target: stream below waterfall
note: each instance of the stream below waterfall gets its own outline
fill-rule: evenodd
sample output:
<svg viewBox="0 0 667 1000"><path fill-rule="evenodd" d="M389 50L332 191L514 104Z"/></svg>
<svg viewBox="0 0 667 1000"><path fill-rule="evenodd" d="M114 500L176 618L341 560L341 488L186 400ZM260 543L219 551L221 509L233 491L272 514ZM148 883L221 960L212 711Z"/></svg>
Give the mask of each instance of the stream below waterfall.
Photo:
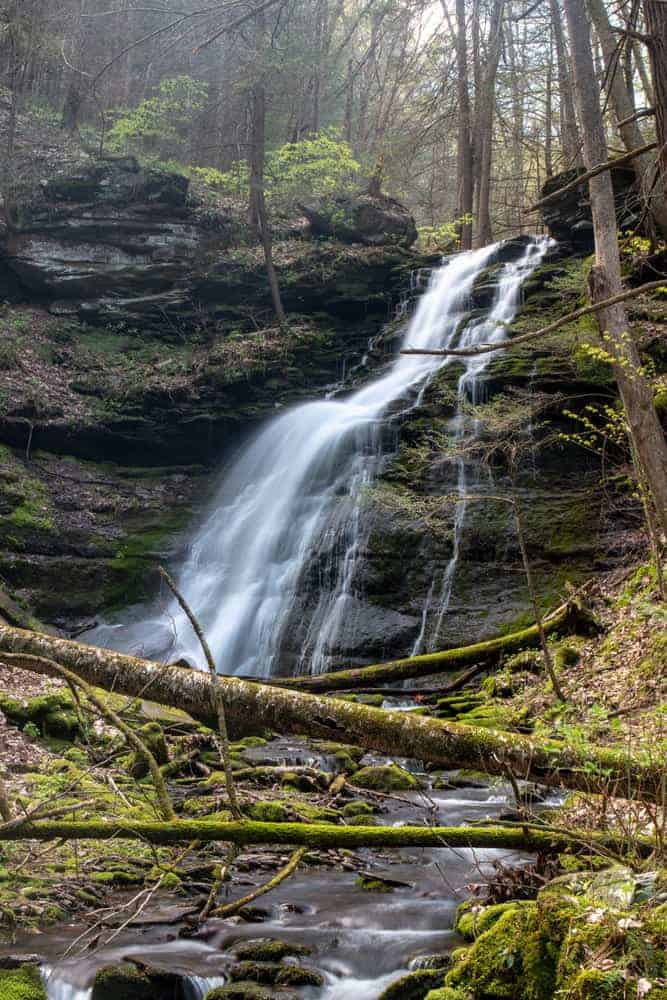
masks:
<svg viewBox="0 0 667 1000"><path fill-rule="evenodd" d="M440 849L403 849L399 851L355 851L346 867L322 865L299 869L291 878L259 901L254 922L210 920L202 930L200 940L181 939L178 926L159 924L160 908L156 906L154 926L148 921L128 926L110 948L58 960L81 928L64 929L25 941L27 950L42 949L49 1000L91 1000L90 983L97 969L133 957L158 968L184 975L190 1000L201 1000L212 987L222 984L234 959L228 948L242 939L276 938L314 948L305 963L323 974L324 986L298 991L305 1000L377 1000L385 986L420 965L420 958L445 954L462 942L452 928L456 906L470 894L467 885L483 882L496 861L520 865L530 858L501 850ZM383 802L384 810L378 821L386 825L431 823L453 826L499 817L514 805L511 786L499 781L489 785L471 779L468 787L437 791L415 761L399 760L427 784L425 792L404 792ZM264 759L268 753L281 762L323 764L300 740L283 738L257 750ZM360 870L400 883L391 893L362 891L356 883ZM385 758L368 754L364 761L385 763Z"/></svg>

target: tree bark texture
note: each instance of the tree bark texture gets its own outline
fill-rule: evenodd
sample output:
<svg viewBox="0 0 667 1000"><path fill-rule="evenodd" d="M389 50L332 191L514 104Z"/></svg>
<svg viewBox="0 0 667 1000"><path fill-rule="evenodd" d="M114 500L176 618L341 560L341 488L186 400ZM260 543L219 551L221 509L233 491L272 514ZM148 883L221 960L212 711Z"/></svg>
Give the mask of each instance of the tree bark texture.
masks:
<svg viewBox="0 0 667 1000"><path fill-rule="evenodd" d="M604 748L581 748L507 732L499 732L447 722L398 711L386 711L340 700L254 683L234 677L221 677L219 682L231 731L238 734L269 730L359 744L382 753L419 759L442 768L470 767L501 776L511 774L550 785L591 791L610 790L620 797L652 799L660 796L664 783L663 763L639 761L626 753ZM134 697L141 697L182 710L214 729L217 724L211 694L212 677L206 672L161 665L127 655L50 636L0 625L0 651L29 654L22 663L17 656L11 663L36 672L49 674L48 664L37 666L32 656L45 657L67 667L95 686Z"/></svg>
<svg viewBox="0 0 667 1000"><path fill-rule="evenodd" d="M651 387L642 375L639 353L629 330L626 309L620 302L599 312L598 319L602 333L608 338L606 346L613 360L613 368L630 433L650 489L658 520L663 532L667 535L667 446L653 402ZM608 159L606 140L590 43L590 27L583 0L565 0L574 70L576 95L583 135L585 165L589 170ZM620 294L622 287L614 196L610 174L606 171L589 178L589 189L595 236L596 265L591 274L591 292L594 303Z"/></svg>

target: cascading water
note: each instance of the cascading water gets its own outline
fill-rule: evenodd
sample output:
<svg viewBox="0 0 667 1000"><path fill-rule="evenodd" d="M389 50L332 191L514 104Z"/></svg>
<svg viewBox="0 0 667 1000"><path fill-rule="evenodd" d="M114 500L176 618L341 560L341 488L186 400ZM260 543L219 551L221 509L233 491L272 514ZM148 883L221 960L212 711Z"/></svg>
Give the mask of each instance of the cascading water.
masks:
<svg viewBox="0 0 667 1000"><path fill-rule="evenodd" d="M267 677L275 672L286 630L297 620L303 652L299 668L316 674L327 668L330 654L346 625L354 595L355 570L364 541L363 490L375 480L384 462L383 432L393 405L418 406L429 379L447 360L439 357L399 355L384 374L344 399L328 399L299 406L272 420L240 455L224 479L209 514L194 539L177 585L200 620L221 671ZM497 245L454 256L434 272L403 337L403 345L422 349L500 341L515 311L522 281L539 263L549 242L544 238L528 242L519 261L504 266L489 318L466 323L466 306L476 279L498 252ZM106 626L91 638L104 644L201 662L199 644L177 602L172 603L164 620L143 622L124 630ZM304 624L297 605L299 584L307 568L321 567L317 602ZM435 636L449 599L465 512L462 503L457 513L454 553L440 589ZM469 359L459 383L459 400L474 387L490 355ZM454 433L466 433L465 422L459 407ZM459 492L466 490L466 471L459 467Z"/></svg>
<svg viewBox="0 0 667 1000"><path fill-rule="evenodd" d="M459 499L454 516L452 554L444 573L436 609L434 626L431 630L428 643L429 650L436 650L439 645L441 628L450 603L456 568L459 562L462 536L465 523L469 492L479 494L481 469L478 462L472 471L460 446L465 439L475 438L480 430L475 418L466 415L464 403L468 399L474 406L483 400L483 373L495 352L485 354L463 358L464 369L458 381L457 392L457 412L451 424L455 447L457 472L456 489ZM492 307L487 318L469 325L462 334L459 348L471 347L483 343L494 343L504 340L506 327L514 318L520 299L522 285L526 278L535 268L544 255L551 241L546 237L528 245L525 254L519 261L506 264L499 280ZM427 600L420 634L411 653L416 656L420 651L427 631L426 626L434 588L432 584Z"/></svg>

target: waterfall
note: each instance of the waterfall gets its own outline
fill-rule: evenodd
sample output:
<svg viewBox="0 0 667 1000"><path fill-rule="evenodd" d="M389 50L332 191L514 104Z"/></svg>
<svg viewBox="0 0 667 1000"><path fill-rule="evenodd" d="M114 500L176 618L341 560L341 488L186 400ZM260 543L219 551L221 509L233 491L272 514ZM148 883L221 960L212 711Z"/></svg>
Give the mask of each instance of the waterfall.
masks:
<svg viewBox="0 0 667 1000"><path fill-rule="evenodd" d="M225 985L226 980L222 977L209 977L189 976L184 982L186 996L187 1000L205 1000L208 993L217 987Z"/></svg>
<svg viewBox="0 0 667 1000"><path fill-rule="evenodd" d="M47 994L48 1000L91 1000L93 990L92 986L86 987L80 987L72 984L61 978L58 973L53 970L48 966L43 966L41 972L42 978Z"/></svg>
<svg viewBox="0 0 667 1000"><path fill-rule="evenodd" d="M461 338L460 346L467 347L482 343L493 343L504 340L506 327L514 318L520 299L523 282L537 266L548 248L550 240L546 237L528 245L520 261L506 264L500 276L491 309L487 318L468 325ZM473 492L479 494L481 468L478 463L471 476L468 462L459 449L455 459L457 468L456 492L460 498L454 514L452 554L445 569L437 605L435 625L430 634L428 645L430 651L438 650L440 642L440 634L445 616L449 608L456 569L459 561L462 537L466 519L467 505L466 496ZM495 352L462 359L465 368L457 381L457 411L452 424L455 448L465 439L477 437L478 429L476 419L466 416L464 404L467 399L474 405L483 401L483 373ZM420 636L413 648L412 655L419 654L426 632L426 621L432 600L432 589L425 608Z"/></svg>
<svg viewBox="0 0 667 1000"><path fill-rule="evenodd" d="M431 377L449 359L399 354L384 373L347 397L321 400L297 406L272 419L242 451L223 479L207 516L194 535L177 583L201 623L220 669L225 673L267 676L275 673L286 633L297 631L303 652L300 669L314 673L326 669L355 597L355 570L367 533L363 504L364 492L381 471L387 454L383 441L392 416L418 405ZM475 280L498 253L497 245L453 256L434 271L403 336L402 346L429 348L500 341L516 309L521 283L540 261L549 241L537 238L527 243L519 262L504 265L492 308L486 320L467 320L466 310ZM200 665L202 651L178 603L172 602L162 620L143 621L118 636L111 625L98 630L93 640L154 655L182 656ZM435 602L440 617L449 598L465 512L459 504L454 552ZM299 585L305 572L317 573L318 601L306 616L298 606ZM459 398L474 388L491 355L469 359L459 383ZM466 472L459 469L459 491L466 491ZM465 421L459 411L460 433L465 433Z"/></svg>

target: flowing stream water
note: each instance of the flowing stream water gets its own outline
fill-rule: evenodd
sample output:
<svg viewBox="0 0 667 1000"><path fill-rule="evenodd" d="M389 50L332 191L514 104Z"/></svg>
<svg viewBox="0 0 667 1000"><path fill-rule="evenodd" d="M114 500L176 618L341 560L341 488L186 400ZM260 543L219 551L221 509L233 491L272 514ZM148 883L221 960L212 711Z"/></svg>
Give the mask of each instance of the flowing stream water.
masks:
<svg viewBox="0 0 667 1000"><path fill-rule="evenodd" d="M325 398L293 408L273 419L245 446L223 479L208 514L195 533L176 582L203 627L217 663L225 673L267 677L277 672L286 631L298 634L301 653L298 667L304 673L319 673L329 668L331 655L354 615L349 612L355 599L355 574L367 534L363 490L374 482L387 457L383 434L394 418L419 404L431 376L451 358L398 355L385 372L345 398ZM518 260L502 265L492 305L485 318L469 318L469 298L476 279L498 254L499 244L454 256L434 271L403 336L401 347L440 348L501 341L517 309L523 281L538 266L550 242L545 238L534 238L525 245ZM88 636L98 644L185 659L201 665L200 645L178 603L173 601L164 616L127 626L102 626ZM458 561L466 506L462 501L455 514L453 553L442 580L433 582L413 651L437 645ZM466 359L458 385L459 407L451 429L456 439L474 431L462 410L465 397L476 398L481 375L492 353ZM299 588L305 574L311 566L320 566L320 583L314 606L306 616L299 607ZM469 481L466 462L458 458L458 492L464 497Z"/></svg>
<svg viewBox="0 0 667 1000"><path fill-rule="evenodd" d="M147 929L129 926L111 947L58 961L64 945L58 939L53 942L53 963L44 969L49 1000L92 1000L91 981L97 968L134 957L155 967L179 972L185 976L187 1000L203 1000L207 992L226 980L226 971L234 960L231 950L240 939L274 938L313 947L313 956L299 961L316 969L324 976L324 986L298 991L303 1000L376 1000L385 987L410 970L421 967L425 957L446 953L462 942L451 928L456 907L469 894L465 887L472 882L482 882L491 873L494 862L521 864L530 857L499 850L442 849L404 849L379 855L369 850L355 852L348 870L314 867L300 870L261 900L264 916L258 916L258 922L214 921L205 929L205 942L174 939L173 928ZM379 821L389 825L430 821L454 826L497 817L513 805L512 788L503 781L490 786L439 790L429 787L426 796L411 791L385 801ZM360 891L356 884L357 872L369 869L398 883L391 894ZM283 738L275 742L275 755L294 764L309 748L295 739ZM413 761L398 760L401 765L410 767L428 787L431 780ZM258 754L266 754L267 746L256 749ZM34 938L26 946L34 951ZM324 767L326 761L312 760Z"/></svg>

